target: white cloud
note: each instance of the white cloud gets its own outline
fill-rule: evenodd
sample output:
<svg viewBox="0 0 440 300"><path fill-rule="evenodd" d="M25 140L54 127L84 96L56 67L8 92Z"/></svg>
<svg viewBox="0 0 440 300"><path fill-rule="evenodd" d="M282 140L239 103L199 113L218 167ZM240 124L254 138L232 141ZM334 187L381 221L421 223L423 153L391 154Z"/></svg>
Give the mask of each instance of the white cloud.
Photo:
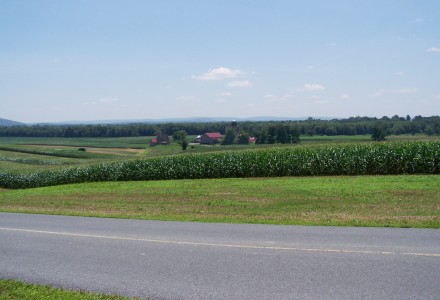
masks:
<svg viewBox="0 0 440 300"><path fill-rule="evenodd" d="M237 78L242 77L246 75L246 73L238 69L231 69L223 67L219 67L219 68L212 69L207 72L200 75L195 75L191 77L194 79L208 81L215 80L219 80Z"/></svg>
<svg viewBox="0 0 440 300"><path fill-rule="evenodd" d="M440 53L440 48L436 47L432 47L426 50L427 52L436 53Z"/></svg>
<svg viewBox="0 0 440 300"><path fill-rule="evenodd" d="M346 100L351 99L351 96L346 94L344 94L340 96L341 99L345 99Z"/></svg>
<svg viewBox="0 0 440 300"><path fill-rule="evenodd" d="M195 99L195 96L181 96L176 99L180 100L185 101L190 101Z"/></svg>
<svg viewBox="0 0 440 300"><path fill-rule="evenodd" d="M83 102L83 105L91 105L108 104L118 102L121 100L118 98L114 98L108 97L110 98L103 98L93 101L89 101Z"/></svg>
<svg viewBox="0 0 440 300"><path fill-rule="evenodd" d="M397 72L396 75L398 76L402 76L406 74L403 72Z"/></svg>
<svg viewBox="0 0 440 300"><path fill-rule="evenodd" d="M60 107L55 106L51 106L53 107L50 107L50 110L54 111L59 112L65 111L65 109ZM43 109L42 111L44 111Z"/></svg>
<svg viewBox="0 0 440 300"><path fill-rule="evenodd" d="M289 99L291 99L295 97L294 95L286 93L284 93L284 94L280 96L272 94L267 94L263 96L264 102L267 103L278 103L276 102L283 103L288 103Z"/></svg>
<svg viewBox="0 0 440 300"><path fill-rule="evenodd" d="M308 84L304 84L303 87L298 89L300 91L310 92L311 91L321 91L325 90L325 87L319 84L314 84L306 83Z"/></svg>
<svg viewBox="0 0 440 300"><path fill-rule="evenodd" d="M320 105L328 104L329 102L329 100L324 99L321 99L314 101L315 104Z"/></svg>
<svg viewBox="0 0 440 300"><path fill-rule="evenodd" d="M425 20L422 18L417 18L413 20L412 23L423 23Z"/></svg>
<svg viewBox="0 0 440 300"><path fill-rule="evenodd" d="M217 96L222 97L231 97L233 94L229 92L225 92L217 94Z"/></svg>
<svg viewBox="0 0 440 300"><path fill-rule="evenodd" d="M119 99L119 98L102 98L97 101L100 103L112 103L121 101Z"/></svg>
<svg viewBox="0 0 440 300"><path fill-rule="evenodd" d="M372 95L372 96L377 97L379 97L385 94L412 94L417 93L420 91L419 89L414 87L409 87L411 88L392 89L382 89L373 94Z"/></svg>
<svg viewBox="0 0 440 300"><path fill-rule="evenodd" d="M233 81L228 83L227 86L230 87L244 88L248 88L253 86L253 83L248 80L245 80L241 81Z"/></svg>
<svg viewBox="0 0 440 300"><path fill-rule="evenodd" d="M278 101L278 97L272 94L267 94L263 96L264 100L264 102L269 103L274 103Z"/></svg>
<svg viewBox="0 0 440 300"><path fill-rule="evenodd" d="M413 88L404 88L395 90L391 90L392 93L399 94L412 94L420 92L418 88L411 87Z"/></svg>

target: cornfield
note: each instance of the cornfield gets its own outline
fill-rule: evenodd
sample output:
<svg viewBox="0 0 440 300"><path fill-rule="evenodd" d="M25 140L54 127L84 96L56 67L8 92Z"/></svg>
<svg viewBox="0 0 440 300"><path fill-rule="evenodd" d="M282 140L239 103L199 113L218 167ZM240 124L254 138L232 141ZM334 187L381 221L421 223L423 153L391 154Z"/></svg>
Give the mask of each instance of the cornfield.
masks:
<svg viewBox="0 0 440 300"><path fill-rule="evenodd" d="M28 174L20 174L0 173L0 186L13 189L38 187L74 183L109 181L162 180L171 179L233 178L244 177L316 176L353 175L383 175L406 174L440 174L440 142L410 142L408 143L380 143L349 145L277 148L245 151L223 152L211 154L202 154L184 155L91 165L84 167L67 168L62 170L44 171Z"/></svg>

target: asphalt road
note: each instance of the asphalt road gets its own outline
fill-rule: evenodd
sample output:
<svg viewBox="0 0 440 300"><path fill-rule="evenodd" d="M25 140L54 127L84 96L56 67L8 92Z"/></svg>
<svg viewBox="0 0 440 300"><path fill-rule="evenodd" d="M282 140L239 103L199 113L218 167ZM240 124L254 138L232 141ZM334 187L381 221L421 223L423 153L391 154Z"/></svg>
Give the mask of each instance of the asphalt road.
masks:
<svg viewBox="0 0 440 300"><path fill-rule="evenodd" d="M323 227L188 223L108 219L0 213L0 277L16 279L36 283L153 299L440 299L440 230L417 229Z"/></svg>

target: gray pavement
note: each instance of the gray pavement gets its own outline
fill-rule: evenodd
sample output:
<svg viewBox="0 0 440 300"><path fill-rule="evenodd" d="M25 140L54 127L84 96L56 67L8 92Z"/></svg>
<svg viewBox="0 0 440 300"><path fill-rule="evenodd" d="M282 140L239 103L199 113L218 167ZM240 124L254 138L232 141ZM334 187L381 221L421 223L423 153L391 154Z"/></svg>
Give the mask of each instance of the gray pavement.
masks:
<svg viewBox="0 0 440 300"><path fill-rule="evenodd" d="M88 290L154 299L440 299L440 230L422 229L280 226L268 225L186 223L18 214L0 213L0 277L76 289Z"/></svg>

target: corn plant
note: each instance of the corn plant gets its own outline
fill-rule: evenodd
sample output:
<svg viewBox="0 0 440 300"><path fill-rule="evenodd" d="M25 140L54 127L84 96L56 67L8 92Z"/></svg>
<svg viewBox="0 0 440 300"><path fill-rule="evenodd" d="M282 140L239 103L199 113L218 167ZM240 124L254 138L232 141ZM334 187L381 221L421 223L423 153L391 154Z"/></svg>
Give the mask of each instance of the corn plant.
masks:
<svg viewBox="0 0 440 300"><path fill-rule="evenodd" d="M229 178L242 177L316 176L355 175L383 175L406 174L440 174L440 142L408 142L406 143L379 143L329 146L291 147L254 150L185 155L89 165L85 167L72 167L60 170L43 171L29 174L12 174L5 172L0 172L0 186L15 189L74 183L108 181L162 180L173 179Z"/></svg>

